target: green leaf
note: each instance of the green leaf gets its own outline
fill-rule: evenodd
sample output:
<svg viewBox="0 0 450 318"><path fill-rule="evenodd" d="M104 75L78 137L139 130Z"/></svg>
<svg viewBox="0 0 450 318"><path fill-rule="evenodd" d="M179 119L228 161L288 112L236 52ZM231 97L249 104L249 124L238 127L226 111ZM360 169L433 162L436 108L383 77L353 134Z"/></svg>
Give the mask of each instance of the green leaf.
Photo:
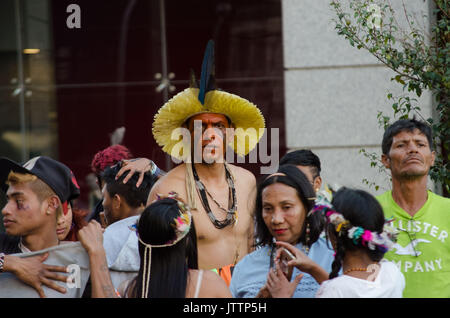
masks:
<svg viewBox="0 0 450 318"><path fill-rule="evenodd" d="M394 78L397 82L402 84L405 85L405 81L402 80L402 76L400 75L396 75Z"/></svg>

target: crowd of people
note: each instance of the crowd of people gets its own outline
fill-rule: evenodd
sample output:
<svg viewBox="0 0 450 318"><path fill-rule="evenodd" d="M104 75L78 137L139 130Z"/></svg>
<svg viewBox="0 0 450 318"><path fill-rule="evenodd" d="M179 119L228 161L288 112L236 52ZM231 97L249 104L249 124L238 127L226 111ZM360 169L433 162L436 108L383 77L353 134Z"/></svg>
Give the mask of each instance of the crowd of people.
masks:
<svg viewBox="0 0 450 318"><path fill-rule="evenodd" d="M398 120L387 129L382 140L382 163L391 171L392 190L376 197L363 190L344 187L330 193L323 191L320 160L316 154L306 149L289 152L282 157L277 171L258 180L251 172L225 160L226 148L230 147L239 155L247 155L261 139L260 129L265 127L264 117L256 106L247 100L216 88L209 58L214 54L207 54L199 86L194 78L189 87L172 98L156 114L153 124L153 135L164 152L183 161L169 172L161 171L151 159L133 157L125 146L116 145L97 152L91 165L103 198L92 211L83 211L75 206L80 190L74 175L67 165L45 156L35 157L22 165L6 158L0 158L0 183L8 200L2 211L5 233L0 233L0 297L27 297L31 288L36 296L69 297L188 298L206 297L210 298L247 297L255 298L370 297L450 297L450 245L447 238L450 228L450 200L427 190L427 177L434 160L431 129L426 123L413 119ZM78 259L83 278L74 292L66 286L75 278L67 275L68 260ZM173 131L183 128L191 134L187 146L172 138ZM253 128L253 134L242 130Z"/></svg>

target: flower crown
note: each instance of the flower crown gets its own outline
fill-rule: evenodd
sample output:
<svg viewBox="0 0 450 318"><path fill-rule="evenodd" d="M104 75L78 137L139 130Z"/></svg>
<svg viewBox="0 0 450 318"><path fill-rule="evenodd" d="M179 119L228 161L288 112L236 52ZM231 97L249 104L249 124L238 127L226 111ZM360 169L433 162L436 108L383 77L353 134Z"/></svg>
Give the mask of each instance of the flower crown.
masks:
<svg viewBox="0 0 450 318"><path fill-rule="evenodd" d="M192 217L189 206L186 205L182 200L178 198L178 194L175 192L170 192L166 198L158 194L157 195L157 199L154 201L158 201L167 198L174 199L177 203L178 207L180 211L179 215L173 219L173 223L171 225L175 231L175 237L163 244L159 245L154 245L143 242L140 238L137 229L137 225L139 221L138 219L135 225L130 226L131 229L135 231L138 236L139 240L142 244L146 246L148 245L152 247L165 247L174 245L186 236L189 232L191 227L192 221Z"/></svg>
<svg viewBox="0 0 450 318"><path fill-rule="evenodd" d="M167 197L176 200L180 211L180 213L177 217L173 219L174 223L173 225L176 235L174 239L169 241L164 245L173 245L182 239L189 233L191 226L192 221L192 217L189 206L186 205L182 200L178 198L178 194L175 192L170 192ZM160 199L164 198L157 194L157 200L162 200Z"/></svg>
<svg viewBox="0 0 450 318"><path fill-rule="evenodd" d="M333 224L339 236L347 235L348 238L352 239L353 244L358 245L359 243L364 246L366 246L371 250L377 249L384 253L388 251L393 246L397 239L398 232L395 228L391 226L392 219L386 220L385 224L384 224L382 233L367 230L359 226L353 226L349 221L345 219L343 215L335 210L332 205L321 202L321 204L314 207L312 211L315 213L318 211L322 211L328 224Z"/></svg>

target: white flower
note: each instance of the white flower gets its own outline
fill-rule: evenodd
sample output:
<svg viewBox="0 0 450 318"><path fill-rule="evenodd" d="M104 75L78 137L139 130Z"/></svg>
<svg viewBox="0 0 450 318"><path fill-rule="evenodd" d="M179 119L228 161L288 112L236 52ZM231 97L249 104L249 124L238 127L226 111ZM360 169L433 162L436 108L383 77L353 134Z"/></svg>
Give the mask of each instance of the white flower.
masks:
<svg viewBox="0 0 450 318"><path fill-rule="evenodd" d="M335 225L337 225L345 221L344 217L340 214L338 213L334 213L329 216L329 218L330 222Z"/></svg>
<svg viewBox="0 0 450 318"><path fill-rule="evenodd" d="M352 227L352 228L348 230L348 236L350 239L354 239L353 238L354 233L357 228L358 227Z"/></svg>

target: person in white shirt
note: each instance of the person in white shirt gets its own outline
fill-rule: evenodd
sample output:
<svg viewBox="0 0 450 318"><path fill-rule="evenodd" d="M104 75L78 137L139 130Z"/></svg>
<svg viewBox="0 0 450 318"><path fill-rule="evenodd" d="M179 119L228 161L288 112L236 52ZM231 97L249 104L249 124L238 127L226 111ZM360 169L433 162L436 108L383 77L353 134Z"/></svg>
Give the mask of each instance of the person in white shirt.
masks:
<svg viewBox="0 0 450 318"><path fill-rule="evenodd" d="M377 200L366 191L343 188L337 192L332 202L334 209L327 209L326 215L327 221L327 232L336 254L329 280L323 283L317 292L316 297L375 298L387 297L392 298L401 298L405 284L404 276L393 263L383 260L384 255L392 245L395 238L395 233L385 221L383 211ZM336 277L342 266L343 276Z"/></svg>

